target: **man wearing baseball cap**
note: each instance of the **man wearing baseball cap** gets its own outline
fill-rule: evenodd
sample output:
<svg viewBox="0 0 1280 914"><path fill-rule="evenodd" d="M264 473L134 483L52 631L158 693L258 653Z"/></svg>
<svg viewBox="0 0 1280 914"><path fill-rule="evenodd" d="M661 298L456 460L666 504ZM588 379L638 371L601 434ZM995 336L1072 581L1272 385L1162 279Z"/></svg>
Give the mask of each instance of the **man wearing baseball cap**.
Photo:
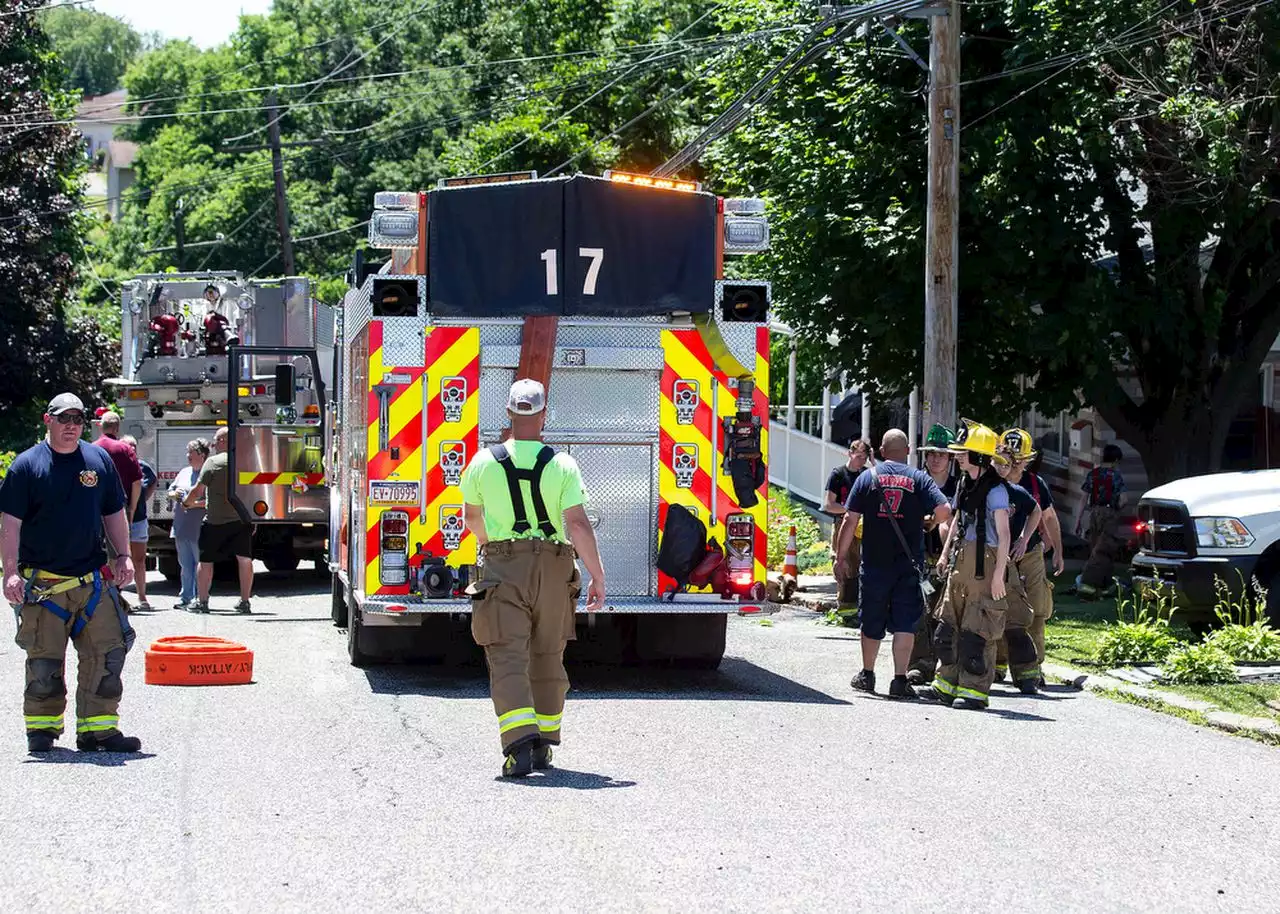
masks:
<svg viewBox="0 0 1280 914"><path fill-rule="evenodd" d="M139 739L121 734L118 715L124 660L134 637L116 590L133 579L125 494L110 455L80 439L87 419L84 404L74 394L62 393L49 402L43 420L48 431L45 440L18 455L0 487L0 555L5 599L19 608L18 644L27 653L24 713L29 752L48 753L63 730L66 699L64 667L67 642L73 642L79 656L76 707L77 747L82 751L137 752L142 747ZM116 552L110 580L102 573L108 558L102 541L104 524Z"/></svg>
<svg viewBox="0 0 1280 914"><path fill-rule="evenodd" d="M575 549L590 575L586 609L591 613L605 605L605 576L593 528L587 517L581 472L575 460L542 443L546 398L544 385L528 378L515 381L510 390L507 410L512 427L506 441L478 453L461 476L466 526L477 539L483 560L477 581L467 589L473 600L472 629L475 641L485 649L504 760L502 776L518 778L551 766L552 746L559 744L564 701L569 684L562 660L567 641L574 638L576 606L582 583L575 561Z"/></svg>

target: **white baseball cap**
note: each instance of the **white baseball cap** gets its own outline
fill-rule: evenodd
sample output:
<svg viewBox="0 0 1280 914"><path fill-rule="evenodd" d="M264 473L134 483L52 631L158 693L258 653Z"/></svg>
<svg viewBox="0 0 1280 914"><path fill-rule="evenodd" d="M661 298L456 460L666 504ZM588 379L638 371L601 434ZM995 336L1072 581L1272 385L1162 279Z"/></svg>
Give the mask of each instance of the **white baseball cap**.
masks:
<svg viewBox="0 0 1280 914"><path fill-rule="evenodd" d="M510 389L508 404L508 411L518 415L536 415L544 410L546 403L545 387L539 382L528 378L517 379Z"/></svg>

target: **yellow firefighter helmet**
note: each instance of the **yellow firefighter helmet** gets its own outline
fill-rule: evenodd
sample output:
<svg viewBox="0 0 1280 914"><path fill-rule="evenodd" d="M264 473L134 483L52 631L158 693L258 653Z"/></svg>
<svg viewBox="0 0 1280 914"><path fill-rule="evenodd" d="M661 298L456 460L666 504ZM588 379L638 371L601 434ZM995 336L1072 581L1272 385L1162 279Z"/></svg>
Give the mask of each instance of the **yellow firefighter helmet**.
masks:
<svg viewBox="0 0 1280 914"><path fill-rule="evenodd" d="M995 431L985 425L970 419L962 419L962 423L957 430L955 439L947 448L954 452L970 452L985 456L1002 465L1008 462L1000 452L1000 440Z"/></svg>
<svg viewBox="0 0 1280 914"><path fill-rule="evenodd" d="M1000 436L1001 442L1000 449L1013 460L1023 461L1028 460L1036 456L1036 452L1033 448L1033 441L1029 432L1020 428L1013 428L1002 432Z"/></svg>

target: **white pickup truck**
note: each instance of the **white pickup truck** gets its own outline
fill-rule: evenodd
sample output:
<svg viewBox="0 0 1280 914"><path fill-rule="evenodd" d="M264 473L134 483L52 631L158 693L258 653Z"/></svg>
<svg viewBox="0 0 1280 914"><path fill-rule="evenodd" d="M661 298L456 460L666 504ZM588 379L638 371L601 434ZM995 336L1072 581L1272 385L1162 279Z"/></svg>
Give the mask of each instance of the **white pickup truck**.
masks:
<svg viewBox="0 0 1280 914"><path fill-rule="evenodd" d="M1256 580L1268 590L1267 611L1273 622L1280 622L1280 469L1194 476L1151 489L1141 499L1137 508L1140 550L1131 562L1134 587L1157 584L1173 587L1180 613L1193 628L1202 628L1213 621L1217 596L1214 582L1220 578L1238 595L1242 582Z"/></svg>

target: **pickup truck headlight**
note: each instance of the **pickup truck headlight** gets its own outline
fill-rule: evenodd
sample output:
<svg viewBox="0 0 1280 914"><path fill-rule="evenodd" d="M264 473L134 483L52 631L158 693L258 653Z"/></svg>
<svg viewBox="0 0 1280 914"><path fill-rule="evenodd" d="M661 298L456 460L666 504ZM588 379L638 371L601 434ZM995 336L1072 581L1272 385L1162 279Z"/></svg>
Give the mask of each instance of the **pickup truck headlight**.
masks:
<svg viewBox="0 0 1280 914"><path fill-rule="evenodd" d="M1202 547L1215 548L1245 548L1252 545L1255 539L1247 528L1239 519L1226 517L1195 517L1195 524L1198 544Z"/></svg>

